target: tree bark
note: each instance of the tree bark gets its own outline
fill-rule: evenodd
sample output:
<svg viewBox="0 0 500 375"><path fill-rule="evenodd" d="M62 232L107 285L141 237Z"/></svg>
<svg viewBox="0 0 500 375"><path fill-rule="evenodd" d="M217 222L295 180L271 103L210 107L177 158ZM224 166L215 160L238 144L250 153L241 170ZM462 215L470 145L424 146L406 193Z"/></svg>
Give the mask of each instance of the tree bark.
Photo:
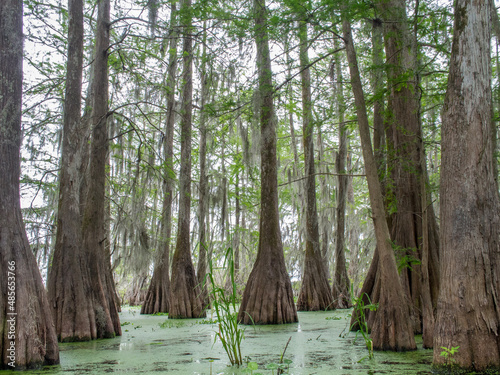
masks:
<svg viewBox="0 0 500 375"><path fill-rule="evenodd" d="M297 311L320 311L333 309L333 296L329 285L326 266L321 253L316 196L316 187L314 157L314 122L312 110L310 73L309 69L307 23L299 20L299 27L298 31L300 44L299 52L301 75L302 97L303 127L303 139L305 159L306 193L306 244L302 285L297 303Z"/></svg>
<svg viewBox="0 0 500 375"><path fill-rule="evenodd" d="M432 330L433 318L430 313L435 309L439 285L439 244L438 231L432 204L422 205L423 201L431 202L426 191L427 177L420 119L418 79L416 72L416 46L410 37L405 2L400 0L378 1L377 6L380 11L384 27L384 40L387 59L387 71L389 86L389 114L386 129L389 178L384 185L391 239L397 259L398 267L405 292L412 302L410 311L414 332L418 333L427 332L424 336L424 346L432 345L432 337L428 337ZM378 282L371 286L364 284L362 290L362 295L368 295L373 303L378 302L376 298L381 292L375 289L381 286ZM367 315L369 328L378 313L370 311ZM422 270L424 245L426 253L425 265L428 269ZM366 277L375 280L380 276L374 274ZM377 268L371 268L369 272L380 272ZM424 231L423 224L424 220L427 226ZM431 302L431 306L422 305Z"/></svg>
<svg viewBox="0 0 500 375"><path fill-rule="evenodd" d="M383 25L381 19L374 19L372 22L372 37L373 59L374 68L372 81L373 91L375 95L375 99L373 105L373 138L374 154L378 169L379 178L381 182L382 193L385 197L386 162L385 161L385 123L383 114L384 110L384 96L383 92L384 88L383 81Z"/></svg>
<svg viewBox="0 0 500 375"><path fill-rule="evenodd" d="M107 124L108 106L108 55L110 22L109 18L110 6L109 0L100 0L98 4L98 12L94 66L93 95L93 103L91 119L93 128L90 155L88 192L83 217L82 226L83 246L88 263L91 291L93 295L93 307L95 319L92 330L92 338L110 338L121 334L121 328L118 313L118 309L115 297L116 293L111 269L109 253L105 250L106 235L105 220L106 165L108 149L108 128Z"/></svg>
<svg viewBox="0 0 500 375"><path fill-rule="evenodd" d="M131 306L136 306L140 305L144 303L147 291L145 288L147 282L148 276L144 271L139 273L134 274L132 281L127 290L123 298L125 303Z"/></svg>
<svg viewBox="0 0 500 375"><path fill-rule="evenodd" d="M404 291L400 282L395 257L392 249L389 230L386 219L384 203L371 143L370 131L362 86L352 36L351 26L344 12L343 19L343 34L346 45L346 50L354 96L362 149L366 172L373 220L377 244L379 272L380 292L378 301L379 305L371 329L371 335L374 350L393 350L398 351L415 350L416 346L413 334L413 330L409 318L409 306Z"/></svg>
<svg viewBox="0 0 500 375"><path fill-rule="evenodd" d="M20 176L20 153L22 134L21 128L22 100L23 26L23 2L19 0L5 0L0 3L0 161L0 297L0 368L23 369L59 363L59 355L57 338L47 297L37 265L27 237L21 213L19 180Z"/></svg>
<svg viewBox="0 0 500 375"><path fill-rule="evenodd" d="M449 78L443 113L440 199L441 225L441 283L435 327L434 350L434 365L446 365L446 358L439 355L443 348L460 347L453 357L454 362L461 368L480 372L492 367L498 371L500 367L499 310L498 303L500 286L498 265L500 250L500 235L499 200L493 166L491 129L492 125L491 108L490 9L487 1L474 2L467 0L458 0L455 4L455 19Z"/></svg>
<svg viewBox="0 0 500 375"><path fill-rule="evenodd" d="M242 227L240 229L241 206L240 205L240 182L239 184L240 174L238 170L235 177L235 231L233 237L234 261L234 279L238 286L240 282L240 247ZM236 152L238 153L238 144ZM241 121L240 119L237 121Z"/></svg>
<svg viewBox="0 0 500 375"><path fill-rule="evenodd" d="M163 143L163 150L165 161L165 167L163 171L163 201L161 223L161 237L159 243L160 256L156 261L153 274L143 306L141 308L141 314L153 314L158 312L169 313L170 297L170 280L169 276L170 264L170 253L172 218L172 208L173 194L175 179L175 174L173 162L173 148L175 117L175 79L177 67L177 31L176 33L177 16L176 1L171 1L171 7L170 22L171 28L170 32L169 55L166 88L167 114L167 119L165 127L165 135Z"/></svg>
<svg viewBox="0 0 500 375"><path fill-rule="evenodd" d="M387 59L387 70L390 87L389 94L390 106L392 114L388 120L391 137L391 144L394 151L390 165L393 200L388 209L393 212L391 216L391 237L396 248L402 282L412 302L415 333L423 333L422 311L429 311L429 307L423 305L422 293L430 293L433 304L430 309L435 307L437 296L435 292L439 284L437 268L439 246L436 226L432 226L436 222L430 216L435 216L431 203L425 208L427 227L427 271L430 290L423 291L421 276L423 271L421 263L422 259L423 218L422 195L426 195L425 185L427 181L421 128L418 78L416 74L417 60L416 44L411 38L409 25L406 14L406 2L402 0L381 1L378 5L383 15L384 25L384 40ZM433 320L427 320L431 325Z"/></svg>
<svg viewBox="0 0 500 375"><path fill-rule="evenodd" d="M288 33L285 42L287 73L287 80L289 81L287 89L287 98L289 107L288 114L288 120L290 131L291 148L293 153L293 164L292 173L289 172L288 177L290 183L294 180L292 187L292 204L293 214L297 216L297 239L294 243L294 251L298 252L301 242L302 234L305 226L305 222L303 213L305 205L301 204L304 200L304 196L303 192L304 188L304 181L301 177L301 171L294 125L294 113L293 106L295 102L294 93L291 81L292 81L292 61L290 57L290 33Z"/></svg>
<svg viewBox="0 0 500 375"><path fill-rule="evenodd" d="M69 13L68 44L68 55L66 79L66 88L64 106L61 168L59 180L59 203L57 213L57 221L56 242L48 278L48 294L55 323L57 336L60 341L83 341L92 339L92 327L95 321L95 315L92 307L87 260L82 245L80 198L80 169L82 161L81 116L81 102L84 28L83 17L83 0L69 0L68 5Z"/></svg>
<svg viewBox="0 0 500 375"><path fill-rule="evenodd" d="M191 257L190 240L190 216L191 194L191 138L192 116L192 91L193 87L192 76L192 66L193 52L192 45L191 0L182 0L180 12L181 24L184 30L183 41L183 86L180 129L181 133L181 167L180 171L178 229L176 245L172 263L171 297L170 318L197 318L205 316L205 311L202 304L200 290Z"/></svg>
<svg viewBox="0 0 500 375"><path fill-rule="evenodd" d="M290 279L286 270L279 221L277 178L276 135L276 123L273 100L273 87L267 28L267 12L264 0L254 0L255 16L255 35L257 50L257 63L261 104L261 114L260 118L261 130L261 201L259 231L260 235L257 258L248 280L243 296L238 315L238 320L245 324L276 324L297 322L297 316Z"/></svg>
<svg viewBox="0 0 500 375"><path fill-rule="evenodd" d="M343 309L352 307L350 288L350 281L347 273L345 253L345 217L346 207L348 178L346 168L348 136L348 129L344 121L344 102L343 85L341 63L337 53L335 57L336 79L337 81L335 86L338 118L339 124L339 149L336 162L336 171L338 175L337 215L335 259L336 259L332 293L333 293L334 307ZM337 49L337 45L333 48Z"/></svg>
<svg viewBox="0 0 500 375"><path fill-rule="evenodd" d="M201 100L200 123L199 159L200 165L199 200L198 214L199 230L198 246L199 250L199 254L197 272L198 282L201 289L201 300L204 307L209 307L210 303L207 286L208 281L206 278L207 272L207 244L205 219L207 215L208 206L209 202L207 198L208 190L208 180L206 164L207 154L207 115L205 106L209 93L209 77L206 70L207 63L206 44L206 31L204 37L201 70Z"/></svg>

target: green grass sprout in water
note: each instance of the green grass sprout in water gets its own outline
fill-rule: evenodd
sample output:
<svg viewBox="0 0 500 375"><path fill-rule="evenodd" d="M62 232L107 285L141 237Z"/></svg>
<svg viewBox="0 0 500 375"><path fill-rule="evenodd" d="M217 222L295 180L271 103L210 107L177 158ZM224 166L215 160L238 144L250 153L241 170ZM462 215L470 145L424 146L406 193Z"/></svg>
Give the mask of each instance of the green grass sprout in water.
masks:
<svg viewBox="0 0 500 375"><path fill-rule="evenodd" d="M218 331L216 331L215 340L220 340L224 349L227 354L230 361L233 366L240 366L244 363L241 351L241 343L244 338L244 329L238 325L237 314L238 316L236 285L235 281L234 268L233 252L232 248L228 248L226 254L226 258L231 285L231 291L228 296L225 290L216 284L213 271L213 262L209 261L209 271L208 276L211 286L211 293L213 308L217 317Z"/></svg>

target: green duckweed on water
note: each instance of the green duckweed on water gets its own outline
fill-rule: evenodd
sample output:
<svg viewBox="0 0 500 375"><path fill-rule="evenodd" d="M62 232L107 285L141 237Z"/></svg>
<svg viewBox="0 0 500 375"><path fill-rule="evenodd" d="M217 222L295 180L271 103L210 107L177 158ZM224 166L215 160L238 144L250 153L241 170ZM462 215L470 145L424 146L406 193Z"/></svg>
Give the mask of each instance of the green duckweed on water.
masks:
<svg viewBox="0 0 500 375"><path fill-rule="evenodd" d="M27 372L33 375L53 375L122 373L127 374L232 374L236 375L250 373L247 369L231 367L220 342L214 342L217 325L210 322L213 317L208 313L206 319L177 320L162 316L140 315L138 308L126 307L121 314L122 337L86 342L60 344L60 365ZM290 363L285 373L297 375L334 374L431 374L432 350L421 350L421 340L417 336L418 351L404 353L376 352L374 358L369 361L363 338L355 339L355 334L351 332L346 334L351 310L339 310L332 312L299 312L299 323L282 325L246 327L245 336L242 345L242 353L248 362L255 362L259 368L252 373L277 374L273 364L277 364L283 350L290 339L284 358ZM0 371L0 374L14 374L14 371Z"/></svg>

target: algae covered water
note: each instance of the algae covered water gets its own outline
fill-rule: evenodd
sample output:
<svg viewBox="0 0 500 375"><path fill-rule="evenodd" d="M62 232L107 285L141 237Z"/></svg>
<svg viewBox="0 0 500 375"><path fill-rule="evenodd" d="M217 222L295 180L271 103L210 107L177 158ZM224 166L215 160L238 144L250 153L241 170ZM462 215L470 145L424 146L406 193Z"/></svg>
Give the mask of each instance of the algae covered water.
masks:
<svg viewBox="0 0 500 375"><path fill-rule="evenodd" d="M212 323L209 313L206 319L176 320L163 316L139 315L139 308L125 307L120 316L122 324L123 335L116 338L89 342L60 344L60 365L28 372L32 374L56 375L117 373L122 374L246 374L249 370L232 368L220 343L214 342L217 325ZM247 326L245 332L245 338L242 343L242 353L248 361L256 362L259 367L253 373L276 374L272 364L278 363L282 352L290 338L284 357L289 363L288 373L297 375L334 374L431 374L432 350L421 350L421 342L417 336L418 350L406 353L376 352L373 359L368 359L364 342L361 337L355 339L355 333L347 332L350 309L325 312L298 312L299 323L283 325L261 326ZM0 371L0 374L13 374L13 371Z"/></svg>

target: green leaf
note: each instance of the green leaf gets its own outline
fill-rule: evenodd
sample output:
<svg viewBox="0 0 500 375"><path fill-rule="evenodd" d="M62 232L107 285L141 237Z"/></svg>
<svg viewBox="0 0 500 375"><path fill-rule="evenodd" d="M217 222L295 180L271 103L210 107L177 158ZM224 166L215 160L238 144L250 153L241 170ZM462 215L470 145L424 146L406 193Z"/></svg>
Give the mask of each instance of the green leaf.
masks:
<svg viewBox="0 0 500 375"><path fill-rule="evenodd" d="M274 370L278 369L278 365L275 363L268 363L270 364L266 365L266 369L273 370Z"/></svg>
<svg viewBox="0 0 500 375"><path fill-rule="evenodd" d="M258 364L255 362L249 362L247 366L248 369L254 371L258 369Z"/></svg>

